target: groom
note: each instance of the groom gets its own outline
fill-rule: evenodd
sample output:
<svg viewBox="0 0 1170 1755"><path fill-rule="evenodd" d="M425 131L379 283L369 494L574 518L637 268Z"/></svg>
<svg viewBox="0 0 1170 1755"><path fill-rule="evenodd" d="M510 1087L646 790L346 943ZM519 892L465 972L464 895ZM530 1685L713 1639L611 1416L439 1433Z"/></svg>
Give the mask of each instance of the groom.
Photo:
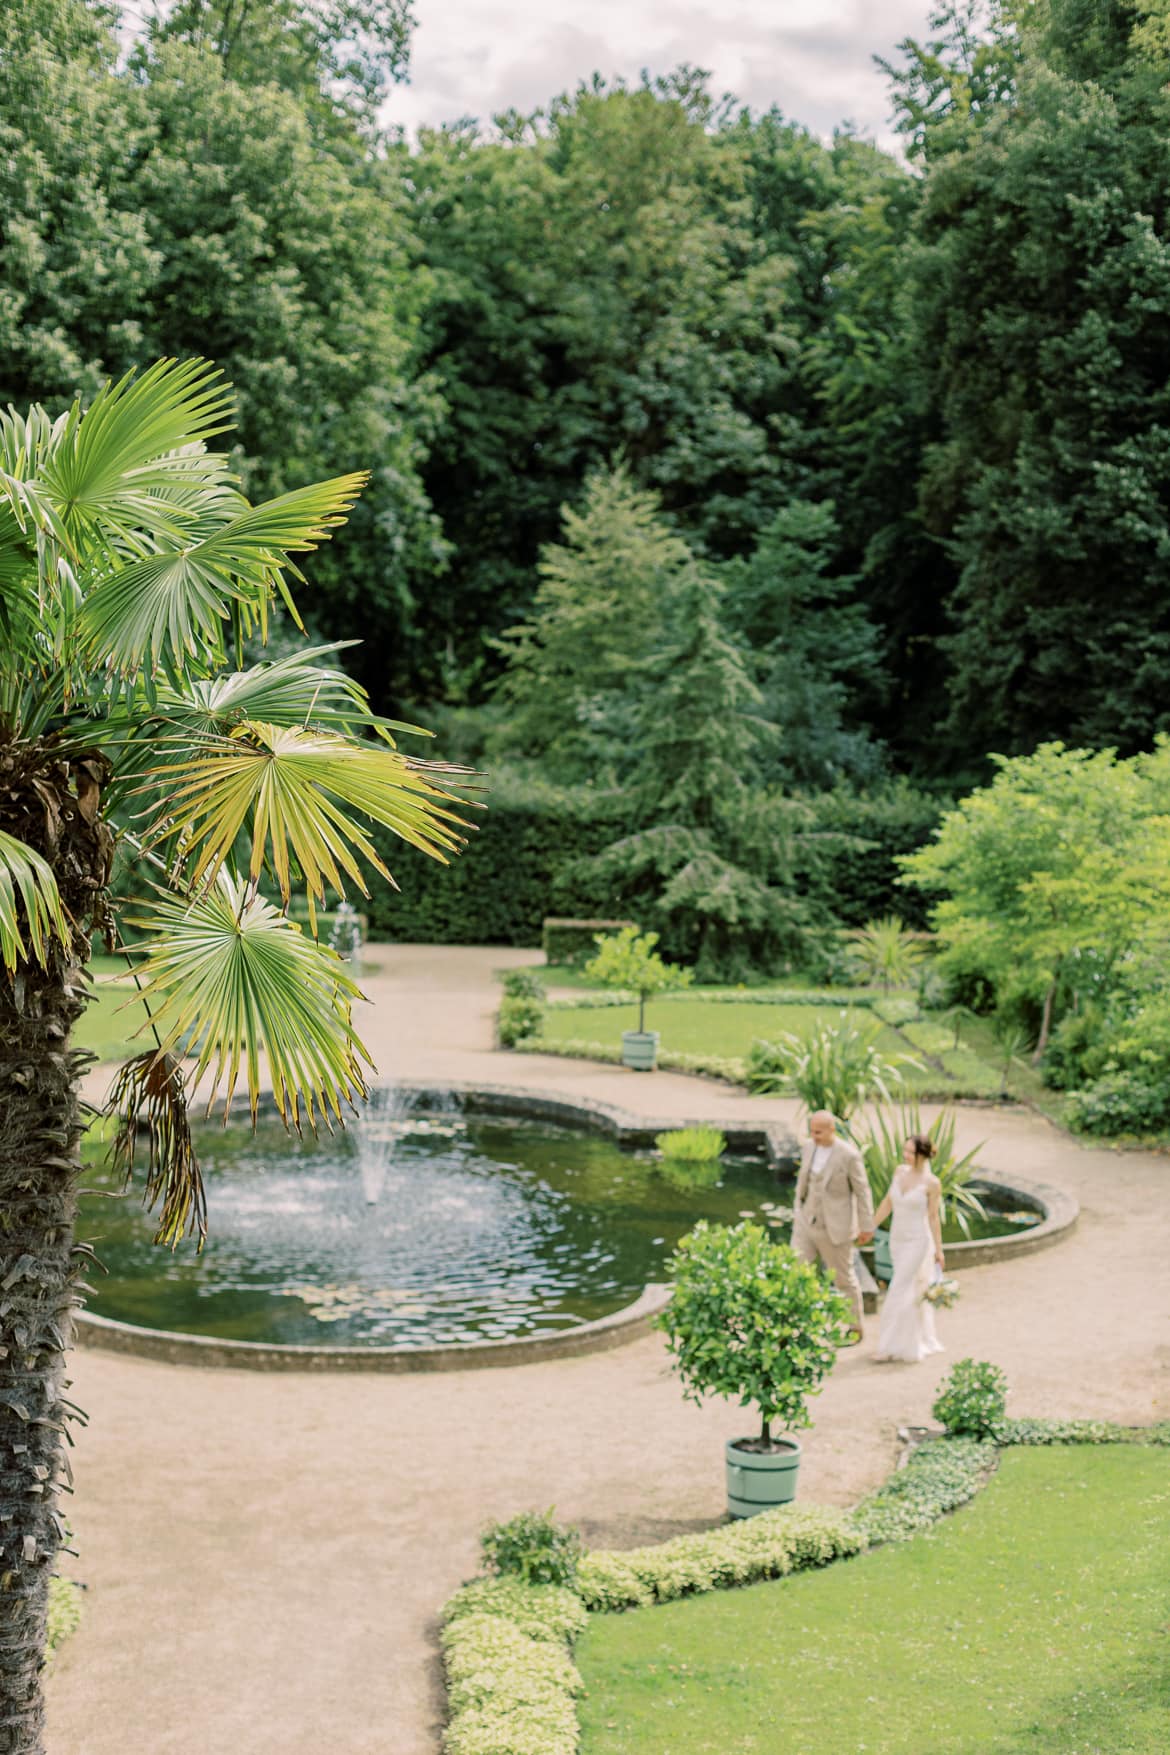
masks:
<svg viewBox="0 0 1170 1755"><path fill-rule="evenodd" d="M792 1243L799 1256L810 1262L823 1261L832 1274L837 1288L852 1304L854 1333L859 1342L863 1334L863 1307L861 1290L853 1262L854 1242L869 1243L873 1233L873 1202L864 1164L856 1147L837 1136L835 1116L822 1109L809 1117L810 1143L805 1147L797 1184Z"/></svg>

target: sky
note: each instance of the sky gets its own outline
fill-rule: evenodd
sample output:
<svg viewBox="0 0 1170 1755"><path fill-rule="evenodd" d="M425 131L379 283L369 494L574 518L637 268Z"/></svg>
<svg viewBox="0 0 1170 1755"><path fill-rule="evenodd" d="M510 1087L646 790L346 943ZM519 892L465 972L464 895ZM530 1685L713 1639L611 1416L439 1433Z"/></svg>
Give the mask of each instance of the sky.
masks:
<svg viewBox="0 0 1170 1755"><path fill-rule="evenodd" d="M414 0L415 28L412 43L410 84L394 90L383 112L384 122L401 125L409 132L469 116L485 121L507 107L528 112L597 71L636 82L643 68L660 75L684 62L710 69L715 92L730 91L757 110L777 104L786 116L827 137L844 120L887 147L894 144L885 79L872 61L875 54L888 55L905 35L924 36L932 0Z"/></svg>

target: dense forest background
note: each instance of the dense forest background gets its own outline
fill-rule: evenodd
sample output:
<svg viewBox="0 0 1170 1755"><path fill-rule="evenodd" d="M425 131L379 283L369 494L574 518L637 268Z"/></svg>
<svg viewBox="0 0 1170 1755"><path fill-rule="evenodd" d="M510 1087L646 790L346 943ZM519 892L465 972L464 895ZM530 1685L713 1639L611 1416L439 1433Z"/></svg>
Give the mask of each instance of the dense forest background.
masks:
<svg viewBox="0 0 1170 1755"><path fill-rule="evenodd" d="M131 40L99 0L28 0L0 16L0 400L54 407L160 355L208 355L238 388L238 468L257 496L364 465L372 482L343 537L316 556L300 604L314 638L363 641L343 656L381 709L435 728L439 753L487 771L493 803L468 869L374 901L382 925L407 935L524 938L542 911L624 906L664 929L668 950L726 970L800 958L832 922L856 923L892 902L915 925L923 900L897 887L893 856L921 843L959 792L989 777L988 755L1027 753L1049 740L1134 754L1170 726L1170 116L1169 0L1030 0L940 7L926 40L893 47L886 71L906 155L898 159L843 131L828 145L789 119L716 99L693 68L631 90L589 79L536 114L437 130L410 146L378 129L379 99L409 65L409 7L380 0L184 0Z"/></svg>

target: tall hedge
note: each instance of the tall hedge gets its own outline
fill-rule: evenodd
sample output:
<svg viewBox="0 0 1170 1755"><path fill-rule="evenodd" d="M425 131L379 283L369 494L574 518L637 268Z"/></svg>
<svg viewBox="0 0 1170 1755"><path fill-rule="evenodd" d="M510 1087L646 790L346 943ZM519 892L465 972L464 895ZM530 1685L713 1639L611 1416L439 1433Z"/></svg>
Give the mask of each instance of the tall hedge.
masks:
<svg viewBox="0 0 1170 1755"><path fill-rule="evenodd" d="M486 809L467 813L478 824L463 855L444 868L384 834L378 844L401 889L375 881L369 904L358 904L369 917L371 936L401 942L539 946L542 920L548 915L608 915L614 912L613 896L572 876L574 863L605 848L628 826L622 796L608 790L565 791L509 773L500 777L485 794ZM846 927L894 910L912 926L925 925L924 897L898 885L897 855L923 843L932 832L947 802L901 784L868 796L841 789L814 798L815 822L798 883ZM865 848L849 841L851 836L871 843Z"/></svg>

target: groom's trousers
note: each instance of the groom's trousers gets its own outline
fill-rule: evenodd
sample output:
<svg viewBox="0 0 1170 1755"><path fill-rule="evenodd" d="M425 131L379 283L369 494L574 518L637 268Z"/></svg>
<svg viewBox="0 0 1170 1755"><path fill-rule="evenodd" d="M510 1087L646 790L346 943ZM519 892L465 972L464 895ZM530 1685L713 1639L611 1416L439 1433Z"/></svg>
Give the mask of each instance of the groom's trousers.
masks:
<svg viewBox="0 0 1170 1755"><path fill-rule="evenodd" d="M861 1289L854 1264L854 1245L852 1240L835 1244L829 1237L817 1214L807 1217L801 1212L796 1218L792 1235L792 1246L803 1259L810 1262L823 1261L831 1273L837 1288L851 1304L854 1326L859 1334L863 1332L863 1302Z"/></svg>

